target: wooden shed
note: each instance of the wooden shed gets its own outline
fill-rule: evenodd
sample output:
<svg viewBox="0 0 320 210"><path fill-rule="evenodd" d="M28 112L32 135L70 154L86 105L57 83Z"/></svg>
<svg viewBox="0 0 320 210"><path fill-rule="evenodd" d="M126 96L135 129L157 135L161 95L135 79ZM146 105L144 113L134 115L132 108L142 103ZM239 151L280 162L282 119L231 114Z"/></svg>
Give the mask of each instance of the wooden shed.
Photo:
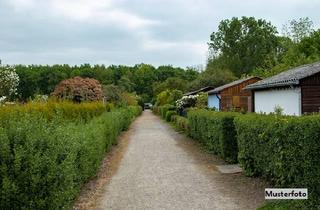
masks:
<svg viewBox="0 0 320 210"><path fill-rule="evenodd" d="M255 83L260 80L262 80L258 77L249 77L243 79L237 80L228 84L218 87L213 90L208 92L209 97L208 98L208 104L209 108L215 108L216 110L227 111L233 110L238 111L252 111L252 106L251 108L252 100L252 95L251 91L242 89L245 88L247 85Z"/></svg>
<svg viewBox="0 0 320 210"><path fill-rule="evenodd" d="M200 89L189 92L184 94L184 96L196 95L202 92L204 93L208 93L206 92L210 91L214 89L214 87L208 86L206 87L204 87Z"/></svg>
<svg viewBox="0 0 320 210"><path fill-rule="evenodd" d="M291 115L301 115L305 113L312 113L320 111L320 62L301 66L288 70L272 77L268 78L246 87L246 90L250 90L253 92L254 100L253 106L255 112L269 113L275 111L275 107L282 107L284 114Z"/></svg>

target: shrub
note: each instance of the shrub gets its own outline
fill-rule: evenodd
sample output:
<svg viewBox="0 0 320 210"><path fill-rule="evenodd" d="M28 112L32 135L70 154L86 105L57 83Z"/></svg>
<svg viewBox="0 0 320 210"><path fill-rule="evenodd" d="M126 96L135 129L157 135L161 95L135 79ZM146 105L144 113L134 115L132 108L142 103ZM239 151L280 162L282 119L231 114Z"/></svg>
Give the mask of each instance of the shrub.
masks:
<svg viewBox="0 0 320 210"><path fill-rule="evenodd" d="M93 117L100 115L106 111L107 107L100 102L96 102L76 104L69 102L59 102L51 101L47 103L31 102L23 105L5 106L0 108L0 121L10 120L11 117L23 115L27 113L40 113L46 118L50 120L51 119L59 117L65 120L71 120L73 121L78 120L82 120L86 121L91 119Z"/></svg>
<svg viewBox="0 0 320 210"><path fill-rule="evenodd" d="M202 142L206 147L208 149L221 157L228 162L237 162L238 151L235 128L233 121L235 116L239 115L238 113L228 112L216 112L205 110L193 110L188 113L188 117L190 129L190 136Z"/></svg>
<svg viewBox="0 0 320 210"><path fill-rule="evenodd" d="M75 102L90 101L101 101L103 96L102 86L101 85L99 81L91 78L87 78L75 77L74 78L68 79L61 82L56 86L54 91L51 95L57 98L70 100Z"/></svg>
<svg viewBox="0 0 320 210"><path fill-rule="evenodd" d="M160 112L160 114L163 119L167 118L166 117L166 112L169 111L174 111L175 110L175 106L171 105L165 105L160 107L159 106Z"/></svg>
<svg viewBox="0 0 320 210"><path fill-rule="evenodd" d="M165 119L167 122L171 122L172 120L172 116L177 115L177 112L175 111L167 111L166 114Z"/></svg>
<svg viewBox="0 0 320 210"><path fill-rule="evenodd" d="M187 118L177 115L173 115L175 116L172 116L172 120L174 123L176 125L187 134L189 134L190 129L189 126L189 122Z"/></svg>
<svg viewBox="0 0 320 210"><path fill-rule="evenodd" d="M243 168L246 175L253 176L260 175L269 178L278 187L308 188L309 198L307 205L311 205L308 209L314 209L319 208L320 199L320 146L319 142L320 136L320 116L286 117L274 115L264 115L251 114L235 117L235 125L238 137L239 153L239 161Z"/></svg>
<svg viewBox="0 0 320 210"><path fill-rule="evenodd" d="M57 117L50 120L40 112L21 112L20 115L13 115L6 123L0 125L0 209L69 209L74 199L78 193L83 183L95 174L106 151L109 150L111 145L116 143L116 139L118 135L122 130L126 129L134 117L140 113L142 109L135 107L123 108L110 112L105 112L100 116L93 119L87 122L81 121L73 123Z"/></svg>
<svg viewBox="0 0 320 210"><path fill-rule="evenodd" d="M9 66L0 66L0 97L9 97L13 95L17 94L17 88L19 84L19 77L14 68Z"/></svg>

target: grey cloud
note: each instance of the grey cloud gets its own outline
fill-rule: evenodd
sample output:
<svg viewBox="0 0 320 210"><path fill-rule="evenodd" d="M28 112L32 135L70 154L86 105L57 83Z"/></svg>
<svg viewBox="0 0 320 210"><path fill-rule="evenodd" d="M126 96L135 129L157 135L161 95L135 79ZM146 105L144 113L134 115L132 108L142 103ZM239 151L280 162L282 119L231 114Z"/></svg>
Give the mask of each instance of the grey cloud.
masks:
<svg viewBox="0 0 320 210"><path fill-rule="evenodd" d="M92 16L90 20L81 16L74 19L67 14L53 13L48 2L55 0L41 1L35 0L39 4L28 7L22 4L20 8L15 8L8 2L11 0L0 0L0 57L5 63L48 64L61 63L78 64L86 62L111 64L124 64L131 65L142 62L149 63L156 65L167 64L186 66L204 63L206 58L206 45L210 35L217 27L221 20L235 16L253 16L269 20L280 29L282 24L291 19L308 16L314 21L316 26L319 27L319 14L320 2L316 0L306 2L302 0L282 0L256 1L252 0L242 1L226 0L222 1L218 0L170 0L140 0L134 1L124 0L112 1L111 8L96 8L99 12L99 16ZM126 17L132 17L131 23L124 22ZM111 17L107 12L116 11ZM81 0L79 4L84 1L88 5L88 0ZM118 14L120 20L115 20Z"/></svg>

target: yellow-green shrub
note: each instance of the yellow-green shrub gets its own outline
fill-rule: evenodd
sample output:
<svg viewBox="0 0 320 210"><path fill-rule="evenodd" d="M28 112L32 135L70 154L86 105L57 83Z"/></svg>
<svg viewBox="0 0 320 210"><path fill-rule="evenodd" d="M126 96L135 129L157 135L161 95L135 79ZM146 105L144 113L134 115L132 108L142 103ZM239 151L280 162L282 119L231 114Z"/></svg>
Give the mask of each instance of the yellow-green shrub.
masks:
<svg viewBox="0 0 320 210"><path fill-rule="evenodd" d="M65 119L74 120L88 120L95 116L101 115L102 113L106 111L106 106L99 102L83 103L77 104L65 101L58 102L54 101L50 101L46 103L36 102L30 102L26 104L21 105L7 106L0 107L0 121L6 119L10 118L15 115L19 115L29 113L40 113L48 119L52 119L57 116L61 117Z"/></svg>
<svg viewBox="0 0 320 210"><path fill-rule="evenodd" d="M7 120L5 124L0 124L0 209L69 209L74 199L78 193L83 183L95 174L106 151L109 151L111 145L116 143L117 137L121 131L126 129L135 116L141 112L141 108L137 107L132 107L117 109L110 112L105 112L99 116L87 121L83 121L71 122L62 115L50 119L42 113L53 113L49 107L47 111L35 111L31 108L32 112L22 111L20 106L19 114L13 115ZM67 108L61 110L64 112L71 109ZM35 109L48 108L40 106ZM77 114L68 116L78 116Z"/></svg>

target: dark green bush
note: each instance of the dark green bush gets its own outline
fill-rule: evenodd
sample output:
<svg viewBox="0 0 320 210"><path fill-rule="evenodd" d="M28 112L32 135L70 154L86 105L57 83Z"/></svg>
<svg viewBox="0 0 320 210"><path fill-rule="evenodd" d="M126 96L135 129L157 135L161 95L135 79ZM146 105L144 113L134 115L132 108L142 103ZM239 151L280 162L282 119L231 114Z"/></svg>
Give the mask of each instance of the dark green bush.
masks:
<svg viewBox="0 0 320 210"><path fill-rule="evenodd" d="M187 134L189 134L190 129L189 126L189 122L187 118L177 115L173 115L175 116L172 116L172 120L176 126L177 126Z"/></svg>
<svg viewBox="0 0 320 210"><path fill-rule="evenodd" d="M106 151L109 150L111 145L116 143L116 139L118 135L122 130L126 129L134 117L140 113L141 109L133 107L117 109L111 112L107 112L87 122L83 121L72 123L63 119L56 118L49 120L40 112L27 113L19 115L15 115L5 124L0 124L0 209L66 209L70 208L83 183L95 174Z"/></svg>
<svg viewBox="0 0 320 210"><path fill-rule="evenodd" d="M165 118L167 122L171 122L172 120L172 116L177 115L177 112L175 111L167 111L166 114Z"/></svg>
<svg viewBox="0 0 320 210"><path fill-rule="evenodd" d="M235 130L233 121L235 116L239 115L238 113L228 112L217 112L205 110L192 110L188 112L188 117L190 129L190 133L191 137L200 141L211 151L218 155L228 162L237 162L238 150Z"/></svg>
<svg viewBox="0 0 320 210"><path fill-rule="evenodd" d="M176 110L175 106L171 105L163 105L165 106L160 106L160 114L163 119L166 119L166 115L167 111L174 111Z"/></svg>
<svg viewBox="0 0 320 210"><path fill-rule="evenodd" d="M240 116L235 118L235 125L238 137L239 153L239 161L247 175L252 176L260 175L268 178L277 186L281 187L308 188L309 195L309 199L306 205L311 205L308 209L315 209L320 208L320 134L320 116L289 117L285 117L270 115L267 116L254 114L249 114Z"/></svg>

